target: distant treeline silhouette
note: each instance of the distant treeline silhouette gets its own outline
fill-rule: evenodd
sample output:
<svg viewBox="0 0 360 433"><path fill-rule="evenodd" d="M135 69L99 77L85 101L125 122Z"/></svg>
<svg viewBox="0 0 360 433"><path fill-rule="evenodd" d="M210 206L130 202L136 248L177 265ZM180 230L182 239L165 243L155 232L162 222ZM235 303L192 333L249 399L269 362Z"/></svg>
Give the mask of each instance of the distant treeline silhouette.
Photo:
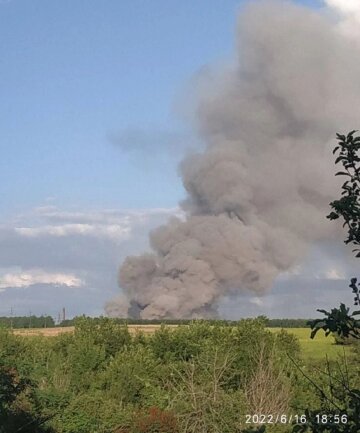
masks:
<svg viewBox="0 0 360 433"><path fill-rule="evenodd" d="M117 323L121 324L136 325L159 325L163 324L174 325L179 325L188 324L194 321L190 319L151 319L153 320L135 319L128 318L126 319L116 318L112 319ZM307 328L310 326L306 323L313 319L294 319L284 318L274 319L270 319L265 316L259 316L258 319L261 319L267 327L274 328L280 327L281 328ZM217 324L221 323L225 326L233 326L239 321L229 320L221 320L215 319L213 320L206 320L207 324L213 322ZM70 326L74 326L76 321L79 317L74 317L73 319L69 319L61 322L59 326L65 327ZM94 321L100 320L100 318L93 318Z"/></svg>
<svg viewBox="0 0 360 433"><path fill-rule="evenodd" d="M0 326L17 329L28 328L49 328L57 326L64 327L74 326L78 319L86 316L78 316L71 319L64 320L60 324L56 325L54 319L50 316L37 316L33 315L31 316L0 317ZM306 323L311 319L290 319L286 318L278 319L270 319L264 316L260 316L259 319L262 319L266 326L272 328L305 328L310 326ZM159 325L163 324L174 325L190 324L194 320L184 319L163 319L159 320L126 319L117 318L113 319L115 323L133 325ZM220 323L226 326L233 326L239 321L225 320L206 320L207 324L213 322L218 324ZM91 318L95 323L101 319L99 318Z"/></svg>
<svg viewBox="0 0 360 433"><path fill-rule="evenodd" d="M32 315L30 316L24 316L4 317L0 317L0 326L4 326L6 327L18 329L27 328L46 328L55 327L55 323L54 319L50 316L38 316Z"/></svg>

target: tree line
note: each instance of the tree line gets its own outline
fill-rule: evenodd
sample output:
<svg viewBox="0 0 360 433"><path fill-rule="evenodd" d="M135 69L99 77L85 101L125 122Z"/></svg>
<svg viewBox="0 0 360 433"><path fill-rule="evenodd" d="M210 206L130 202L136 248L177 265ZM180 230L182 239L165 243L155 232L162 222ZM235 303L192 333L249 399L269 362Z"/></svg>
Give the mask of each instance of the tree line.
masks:
<svg viewBox="0 0 360 433"><path fill-rule="evenodd" d="M56 325L55 320L50 316L38 316L33 315L29 316L0 317L0 326L16 329L37 328L49 328L57 326L64 327L74 326L78 319L85 316L77 316L71 319L67 319L60 322L60 324ZM308 322L313 319L300 319L282 318L270 319L264 316L259 316L258 319L263 321L266 326L270 328L308 328L309 326ZM164 324L169 325L189 325L194 320L180 319L163 319L159 320L153 319L152 320L134 319L129 318L125 319L118 318L120 319L114 319L114 322L123 325L160 325ZM220 323L224 326L235 326L239 321L227 320L208 320L207 323ZM101 317L91 319L99 322L103 319Z"/></svg>
<svg viewBox="0 0 360 433"><path fill-rule="evenodd" d="M55 323L54 319L50 316L46 316L42 315L42 316L31 315L29 316L0 317L0 326L17 329L28 328L46 328L55 327Z"/></svg>

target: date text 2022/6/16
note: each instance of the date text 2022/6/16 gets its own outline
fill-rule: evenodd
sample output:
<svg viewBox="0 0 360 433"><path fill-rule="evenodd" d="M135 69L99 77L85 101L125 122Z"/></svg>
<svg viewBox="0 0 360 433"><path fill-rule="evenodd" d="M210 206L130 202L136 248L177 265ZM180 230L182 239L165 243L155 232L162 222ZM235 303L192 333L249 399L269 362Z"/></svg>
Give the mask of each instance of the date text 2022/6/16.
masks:
<svg viewBox="0 0 360 433"><path fill-rule="evenodd" d="M291 415L283 414L245 414L245 424L306 424L308 420L306 414L289 414ZM347 424L347 415L345 414L340 415L332 414L317 414L314 421L318 424Z"/></svg>

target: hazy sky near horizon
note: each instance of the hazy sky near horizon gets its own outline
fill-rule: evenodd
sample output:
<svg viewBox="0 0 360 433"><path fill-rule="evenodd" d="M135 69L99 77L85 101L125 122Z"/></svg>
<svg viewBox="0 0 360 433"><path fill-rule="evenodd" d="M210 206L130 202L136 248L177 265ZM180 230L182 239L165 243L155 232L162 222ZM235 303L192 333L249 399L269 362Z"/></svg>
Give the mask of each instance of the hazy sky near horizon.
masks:
<svg viewBox="0 0 360 433"><path fill-rule="evenodd" d="M12 307L15 314L55 314L65 305L70 315L81 314L97 315L103 313L103 304L119 291L116 280L119 263L130 253L135 254L148 247L147 232L179 211L177 205L185 194L177 172L177 164L185 151L201 145L191 128L184 103L195 76L208 65L225 63L231 59L235 49L235 23L244 1L167 1L65 0L54 2L43 0L0 0L0 315L9 315ZM317 287L319 303L324 289L329 292L328 304L346 297L347 278L354 266L341 245L332 247L326 257L318 247L294 275L284 277L264 299L248 295L248 302L225 301L222 310L227 317L263 314L271 316L296 316L305 309L309 317L314 308L310 295ZM309 294L307 303L289 310L289 299L302 291ZM298 1L316 9L325 5L321 1ZM329 4L344 8L346 1L328 0Z"/></svg>

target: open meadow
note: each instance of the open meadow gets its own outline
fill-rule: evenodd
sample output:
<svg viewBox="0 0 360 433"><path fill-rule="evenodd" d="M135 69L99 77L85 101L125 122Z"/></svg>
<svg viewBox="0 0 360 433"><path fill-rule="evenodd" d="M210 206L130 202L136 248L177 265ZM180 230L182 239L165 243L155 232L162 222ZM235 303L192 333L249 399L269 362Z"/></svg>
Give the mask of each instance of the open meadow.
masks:
<svg viewBox="0 0 360 433"><path fill-rule="evenodd" d="M288 328L286 331L296 336L299 341L302 353L305 359L322 359L326 357L335 360L347 354L352 350L350 346L336 345L335 342L334 337L330 336L326 337L323 331L318 332L314 339L310 338L310 328ZM270 331L275 332L279 332L281 328L269 328Z"/></svg>

